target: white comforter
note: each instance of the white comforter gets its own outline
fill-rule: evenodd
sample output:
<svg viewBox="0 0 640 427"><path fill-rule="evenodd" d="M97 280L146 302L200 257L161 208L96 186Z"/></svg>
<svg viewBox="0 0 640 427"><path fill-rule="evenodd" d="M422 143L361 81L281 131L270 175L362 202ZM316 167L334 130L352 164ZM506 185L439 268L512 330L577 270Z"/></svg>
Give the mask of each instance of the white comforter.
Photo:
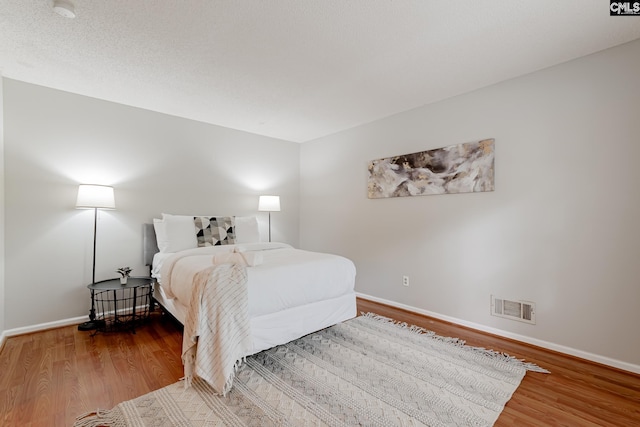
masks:
<svg viewBox="0 0 640 427"><path fill-rule="evenodd" d="M154 260L154 270L156 278L169 298L175 298L184 305L188 305L191 297L193 279L198 273L211 266L215 254L230 252L236 248L241 251L261 251L263 263L247 268L248 282L249 317L255 317L323 300L335 298L353 292L356 272L353 262L346 258L336 255L299 250L282 243L255 243L248 244L207 247L187 250L168 256L157 256Z"/></svg>

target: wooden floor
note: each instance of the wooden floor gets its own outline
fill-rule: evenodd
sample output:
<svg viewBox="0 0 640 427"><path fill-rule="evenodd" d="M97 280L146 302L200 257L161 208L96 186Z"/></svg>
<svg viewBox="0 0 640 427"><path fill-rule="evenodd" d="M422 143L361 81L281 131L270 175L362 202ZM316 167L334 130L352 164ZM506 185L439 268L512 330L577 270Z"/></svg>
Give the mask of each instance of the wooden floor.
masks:
<svg viewBox="0 0 640 427"><path fill-rule="evenodd" d="M91 335L72 326L10 338L6 342L0 354L0 426L59 426L70 427L77 416L89 411L110 408L121 402L173 383L183 375L180 354L182 339L181 328L171 320L156 313L149 324L139 329L135 335L127 333ZM466 339L467 344L502 351L549 369L551 374L529 372L497 421L496 426L640 426L640 376L631 374L464 328L363 300L358 300L358 311L369 311L432 330L438 334Z"/></svg>

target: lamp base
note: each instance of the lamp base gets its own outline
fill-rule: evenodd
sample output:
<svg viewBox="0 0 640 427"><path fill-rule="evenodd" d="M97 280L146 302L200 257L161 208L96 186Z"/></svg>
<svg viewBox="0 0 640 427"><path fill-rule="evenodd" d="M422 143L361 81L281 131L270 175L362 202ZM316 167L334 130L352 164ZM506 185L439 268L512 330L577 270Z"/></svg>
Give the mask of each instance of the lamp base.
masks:
<svg viewBox="0 0 640 427"><path fill-rule="evenodd" d="M78 325L78 330L81 331L86 331L95 330L99 328L104 326L104 321L102 320L96 320L92 321L89 321L82 323Z"/></svg>

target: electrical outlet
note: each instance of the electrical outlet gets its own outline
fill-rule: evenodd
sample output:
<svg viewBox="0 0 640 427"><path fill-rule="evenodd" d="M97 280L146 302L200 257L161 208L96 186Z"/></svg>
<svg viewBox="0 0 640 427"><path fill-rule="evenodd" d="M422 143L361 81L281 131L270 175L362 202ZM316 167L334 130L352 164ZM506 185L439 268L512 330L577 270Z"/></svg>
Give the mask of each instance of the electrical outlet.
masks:
<svg viewBox="0 0 640 427"><path fill-rule="evenodd" d="M409 285L409 277L407 276L403 276L402 279L402 283L403 285L408 287Z"/></svg>

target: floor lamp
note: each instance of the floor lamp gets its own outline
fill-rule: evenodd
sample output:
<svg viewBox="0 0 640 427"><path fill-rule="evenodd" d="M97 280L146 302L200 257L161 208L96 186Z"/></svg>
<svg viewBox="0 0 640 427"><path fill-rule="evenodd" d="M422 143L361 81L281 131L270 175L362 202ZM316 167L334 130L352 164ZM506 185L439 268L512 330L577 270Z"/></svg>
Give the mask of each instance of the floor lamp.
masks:
<svg viewBox="0 0 640 427"><path fill-rule="evenodd" d="M76 206L77 209L94 209L94 215L93 251L92 264L92 284L96 283L95 277L96 255L97 214L98 209L105 209L110 210L115 209L114 190L112 186L94 185L79 185ZM92 294L91 309L89 315L89 321L83 323L78 326L78 330L91 330L96 328L95 317L95 302Z"/></svg>
<svg viewBox="0 0 640 427"><path fill-rule="evenodd" d="M259 196L259 202L258 211L265 211L269 212L269 242L271 242L271 223L270 216L271 212L276 212L280 211L280 200L279 196Z"/></svg>

